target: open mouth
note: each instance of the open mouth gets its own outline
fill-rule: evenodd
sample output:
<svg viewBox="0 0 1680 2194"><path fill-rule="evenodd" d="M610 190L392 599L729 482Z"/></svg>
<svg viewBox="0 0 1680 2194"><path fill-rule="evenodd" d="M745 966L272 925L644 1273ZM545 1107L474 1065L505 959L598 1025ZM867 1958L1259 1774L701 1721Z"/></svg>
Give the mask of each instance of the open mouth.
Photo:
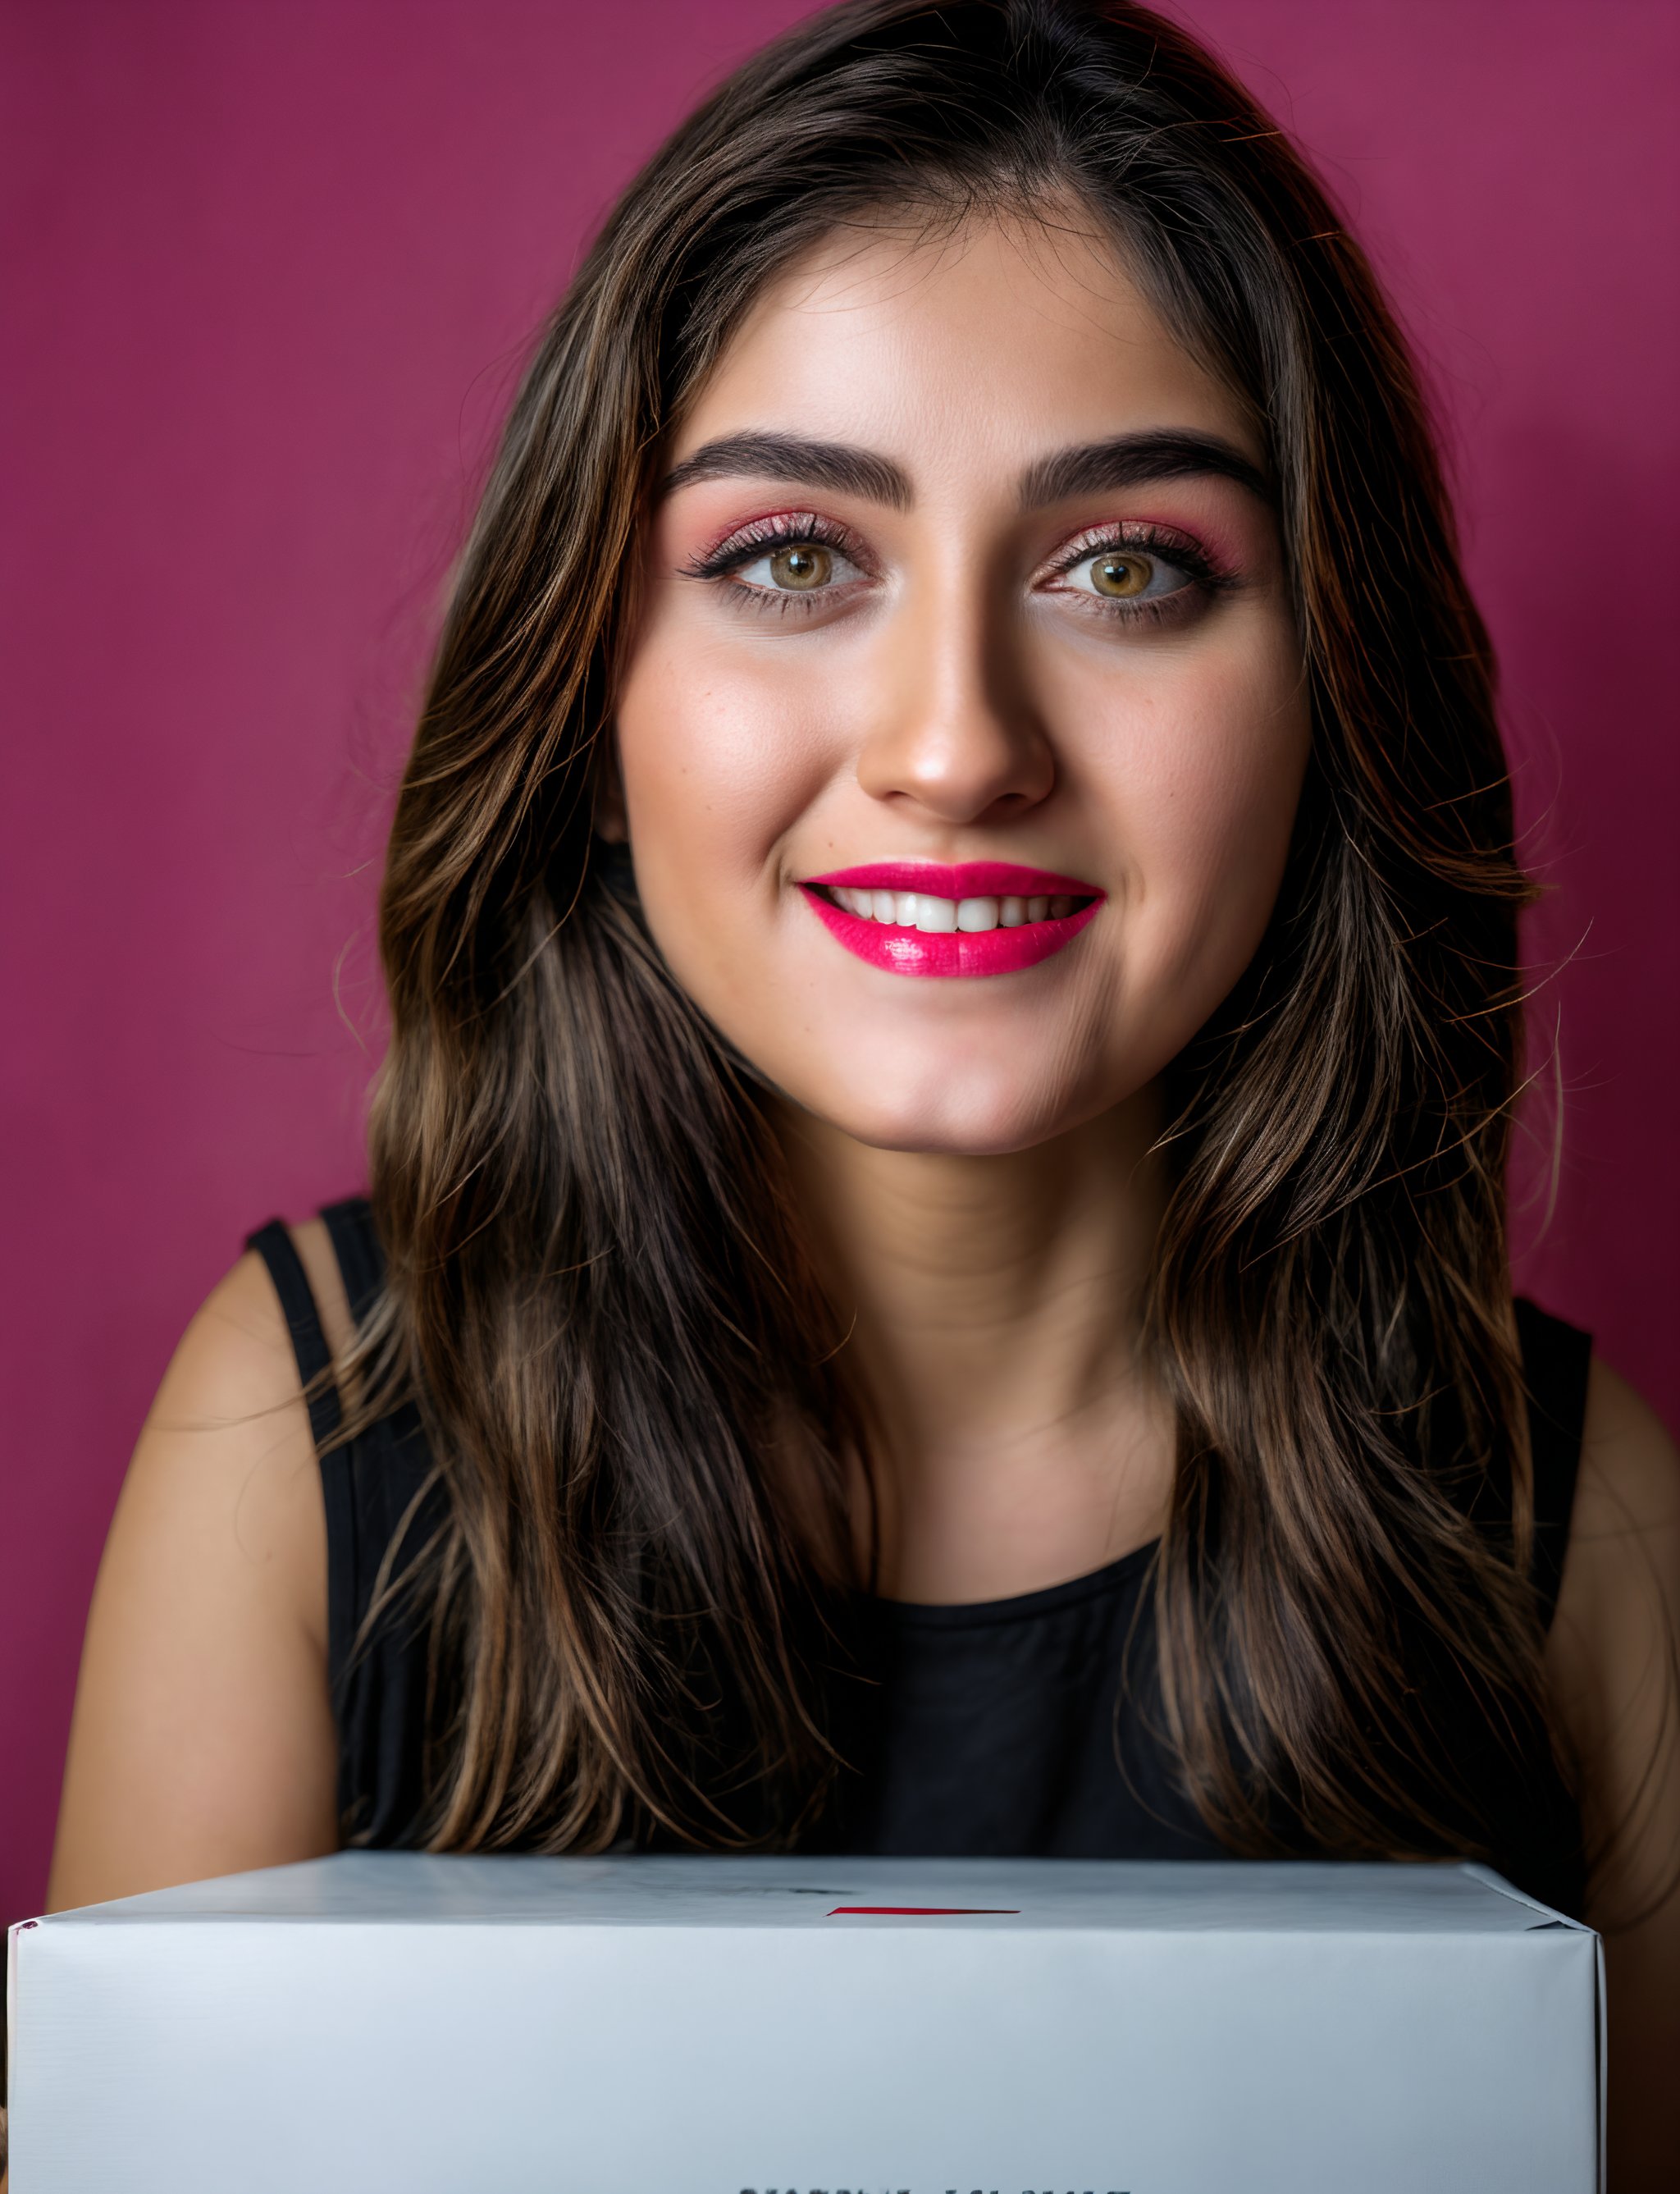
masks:
<svg viewBox="0 0 1680 2194"><path fill-rule="evenodd" d="M891 972L918 975L978 976L1018 972L1049 957L1074 940L1106 896L1097 887L1055 873L995 861L956 864L879 863L809 879L800 887L829 933L857 956Z"/></svg>
<svg viewBox="0 0 1680 2194"><path fill-rule="evenodd" d="M980 934L1001 928L1014 928L1066 918L1092 903L1094 895L978 895L959 899L922 893L816 885L811 888L857 918L930 934L952 933Z"/></svg>

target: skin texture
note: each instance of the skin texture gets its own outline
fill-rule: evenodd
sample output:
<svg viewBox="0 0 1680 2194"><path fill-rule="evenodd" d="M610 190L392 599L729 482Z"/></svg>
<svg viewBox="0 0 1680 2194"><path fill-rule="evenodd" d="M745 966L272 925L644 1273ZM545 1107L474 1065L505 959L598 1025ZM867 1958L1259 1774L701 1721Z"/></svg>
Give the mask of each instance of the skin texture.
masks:
<svg viewBox="0 0 1680 2194"><path fill-rule="evenodd" d="M891 237L837 251L769 291L674 438L672 468L723 439L768 428L888 459L907 485L907 506L739 471L668 494L651 531L642 622L616 709L626 820L647 920L683 986L793 1102L865 1145L969 1156L1023 1151L1135 1097L1196 1030L1251 959L1277 891L1310 738L1301 668L1270 511L1230 479L1182 479L1020 507L1021 482L1046 458L1130 433L1200 431L1234 445L1258 467L1263 453L1231 397L1188 359L1104 251L1077 237L992 227L920 247ZM890 976L835 949L797 883L860 862L1008 859L1091 882L1109 899L1073 946L1041 967L1005 979L917 981ZM1140 622L1054 567L1066 545L1115 523L1184 537L1220 558L1236 583L1217 601L1178 588L1173 620ZM808 514L846 531L863 569L811 594L688 575L712 544L753 520ZM999 311L1027 340L995 341Z"/></svg>
<svg viewBox="0 0 1680 2194"><path fill-rule="evenodd" d="M823 252L765 295L671 442L668 477L742 435L768 433L864 452L896 494L771 477L746 462L668 492L650 531L639 628L616 708L619 778L605 827L628 834L649 926L684 987L785 1097L784 1136L881 1416L881 1584L899 1597L960 1602L1028 1590L1077 1574L1155 1535L1171 1473L1170 1421L1136 1362L1137 1299L1159 1203L1156 1075L1224 996L1256 949L1278 889L1310 734L1272 513L1249 488L1213 474L1030 500L1023 487L1058 454L1150 433L1215 437L1259 468L1263 451L1240 407L1175 344L1108 251L1074 233L993 225L928 242L883 233ZM907 979L846 954L811 910L800 880L874 861L1008 860L1087 882L1107 899L1072 945L1031 970L982 979ZM1217 596L1176 585L1161 617L1122 617L1090 589L1089 546L1115 535L1164 543L1161 578L1173 583L1173 545L1193 543L1230 582ZM697 577L695 566L743 529L811 520L846 546L826 589L778 597L767 557L730 576Z"/></svg>
<svg viewBox="0 0 1680 2194"><path fill-rule="evenodd" d="M1109 254L1072 233L1001 227L931 240L858 233L812 257L761 301L672 438L667 472L725 438L770 433L863 448L897 470L891 496L734 467L673 489L650 527L601 827L628 837L651 928L680 982L774 1087L794 1177L880 1420L883 1591L932 1602L1006 1597L1093 1569L1158 1531L1171 1472L1170 1423L1135 1351L1137 1301L1160 1208L1157 1076L1252 956L1276 895L1310 737L1274 523L1264 498L1230 477L1187 477L1023 507L1022 476L1055 451L1138 432L1201 433L1259 462L1241 407L1173 342ZM50 1893L54 1908L332 1849L335 1749L325 1681L324 1536L318 1481L284 1324L259 1265L244 1259L189 1329L146 1423L114 1522L90 1619ZM1595 1833L1631 1820L1599 1869L1591 1917L1609 1927L1614 2186L1628 2194L1670 2185L1680 2139L1663 2067L1680 2059L1680 1899L1670 1893L1680 1836L1672 1640L1680 1629L1680 1459L1639 1399L1595 1365L1580 1489L1548 1663ZM1024 973L976 980L907 979L849 956L810 910L800 879L862 861L1013 859L1090 881L1106 901L1068 951ZM1148 624L1109 619L1062 566L1069 544L1126 521L1197 543L1233 583ZM772 576L762 562L724 579L686 575L732 528L777 514L817 517L857 549L829 600L791 612L729 589ZM295 1234L334 1341L348 1321L323 1228Z"/></svg>

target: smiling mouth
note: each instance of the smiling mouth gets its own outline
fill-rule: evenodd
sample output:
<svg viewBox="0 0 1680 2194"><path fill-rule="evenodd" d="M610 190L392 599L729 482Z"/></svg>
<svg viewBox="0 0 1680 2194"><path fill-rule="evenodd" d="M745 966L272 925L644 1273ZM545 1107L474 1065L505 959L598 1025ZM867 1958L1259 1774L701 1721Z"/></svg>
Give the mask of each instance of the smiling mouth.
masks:
<svg viewBox="0 0 1680 2194"><path fill-rule="evenodd" d="M1081 932L1106 898L1098 888L1058 874L1001 862L956 864L878 864L806 880L800 888L830 935L857 956L888 972L921 976L982 977L1021 972L1059 952Z"/></svg>
<svg viewBox="0 0 1680 2194"><path fill-rule="evenodd" d="M976 895L959 899L917 892L814 884L807 888L858 919L929 934L981 934L1000 928L1015 928L1064 920L1093 903L1095 894Z"/></svg>

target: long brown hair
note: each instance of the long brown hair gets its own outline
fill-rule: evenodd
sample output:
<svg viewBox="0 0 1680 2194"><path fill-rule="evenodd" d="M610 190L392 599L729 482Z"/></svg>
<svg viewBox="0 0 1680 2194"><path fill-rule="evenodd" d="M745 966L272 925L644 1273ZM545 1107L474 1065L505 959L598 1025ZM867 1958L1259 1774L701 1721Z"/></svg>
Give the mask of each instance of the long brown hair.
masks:
<svg viewBox="0 0 1680 2194"><path fill-rule="evenodd" d="M835 1755L824 1702L843 1569L845 1468L864 1439L832 1312L812 1275L754 1083L666 971L590 821L650 466L674 419L766 279L839 225L879 213L935 221L1074 204L1111 236L1177 333L1245 401L1266 435L1311 695L1314 749L1282 899L1255 965L1170 1076L1172 1193L1151 1289L1147 1331L1179 1423L1175 1491L1157 1560L1152 1697L1201 1814L1233 1849L1396 1853L1484 1847L1488 1833L1445 1756L1467 1706L1488 1745L1516 1748L1542 1725L1536 1621L1523 1581L1531 1501L1502 1191L1519 1039L1514 925L1522 899L1485 632L1467 594L1415 374L1359 249L1282 133L1183 31L1127 0L859 0L811 19L754 57L681 127L617 203L543 337L517 400L455 584L392 835L380 926L393 1025L371 1124L372 1194L389 1280L358 1351L371 1408L412 1394L435 1451L444 1519L406 1584L432 1610L434 1691L426 1834L436 1847L597 1849L628 1834L719 1844L795 1841L819 1816ZM771 1453L799 1457L801 1504Z"/></svg>

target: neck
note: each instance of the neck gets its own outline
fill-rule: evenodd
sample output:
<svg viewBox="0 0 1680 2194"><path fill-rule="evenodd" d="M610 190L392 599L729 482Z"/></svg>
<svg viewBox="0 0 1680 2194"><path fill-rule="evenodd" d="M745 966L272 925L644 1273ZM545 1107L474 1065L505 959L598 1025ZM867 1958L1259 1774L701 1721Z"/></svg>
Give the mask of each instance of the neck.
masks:
<svg viewBox="0 0 1680 2194"><path fill-rule="evenodd" d="M875 1150L803 1113L787 1119L783 1140L820 1268L851 1335L846 1345L872 1423L881 1588L898 1597L948 1600L1006 1596L1098 1566L1158 1531L1172 1449L1163 1402L1138 1356L1140 1310L1163 1198L1157 1095L1153 1088L1098 1118L1026 1152L988 1157Z"/></svg>

